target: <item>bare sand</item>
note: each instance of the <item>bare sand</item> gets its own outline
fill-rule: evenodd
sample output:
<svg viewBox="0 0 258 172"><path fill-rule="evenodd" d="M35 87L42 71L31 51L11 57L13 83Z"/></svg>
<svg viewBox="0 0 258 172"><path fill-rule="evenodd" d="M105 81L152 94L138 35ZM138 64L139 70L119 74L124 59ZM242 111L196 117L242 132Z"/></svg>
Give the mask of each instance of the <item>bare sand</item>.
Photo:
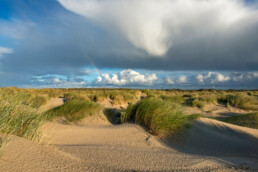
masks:
<svg viewBox="0 0 258 172"><path fill-rule="evenodd" d="M138 125L132 124L113 125L108 122L103 114L98 115L100 116L86 118L80 125L66 125L55 122L50 122L44 125L43 135L43 139L40 143L34 142L14 136L12 140L5 149L0 159L0 171L103 171L236 171L258 171L258 130L228 124L210 119L202 118L196 121L191 128L182 132L176 136L170 136L159 138L150 134L144 129Z"/></svg>

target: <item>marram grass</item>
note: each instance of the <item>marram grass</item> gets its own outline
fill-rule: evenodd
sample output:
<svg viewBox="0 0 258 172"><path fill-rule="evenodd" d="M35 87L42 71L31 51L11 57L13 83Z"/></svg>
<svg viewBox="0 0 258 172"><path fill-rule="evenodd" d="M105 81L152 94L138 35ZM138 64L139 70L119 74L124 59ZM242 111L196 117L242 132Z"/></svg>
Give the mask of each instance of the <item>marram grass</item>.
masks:
<svg viewBox="0 0 258 172"><path fill-rule="evenodd" d="M27 97L23 98L20 96L10 96L8 97L0 95L0 138L1 142L4 142L8 135L15 135L26 138L31 140L35 140L36 138L40 138L40 133L39 129L41 125L45 119L43 115L39 113L38 114L38 109L33 108L31 105L24 103L27 101Z"/></svg>
<svg viewBox="0 0 258 172"><path fill-rule="evenodd" d="M170 102L171 101L165 101L161 99L155 98L146 98L134 105L130 105L127 110L123 113L121 117L121 121L124 122L130 119L134 119L136 123L144 125L145 127L149 129L152 134L159 135L165 133L174 133L180 130L190 126L193 119L197 117L197 116L186 115L181 111L180 106Z"/></svg>
<svg viewBox="0 0 258 172"><path fill-rule="evenodd" d="M90 116L98 114L102 108L101 107L99 104L89 101L81 99L72 99L64 104L64 105L57 107L46 112L45 114L48 120L55 119L53 118L60 117L65 117L68 122L74 122L79 121L88 116Z"/></svg>

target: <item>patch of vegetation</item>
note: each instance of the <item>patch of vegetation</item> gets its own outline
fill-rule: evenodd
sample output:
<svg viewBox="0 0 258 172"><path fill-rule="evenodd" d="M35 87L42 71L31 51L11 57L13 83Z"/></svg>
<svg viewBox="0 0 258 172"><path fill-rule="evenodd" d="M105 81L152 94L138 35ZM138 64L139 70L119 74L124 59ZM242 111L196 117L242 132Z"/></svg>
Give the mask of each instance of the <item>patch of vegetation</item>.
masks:
<svg viewBox="0 0 258 172"><path fill-rule="evenodd" d="M258 110L258 98L253 96L251 96L245 93L238 93L234 94L230 94L222 95L219 99L219 101L228 105L234 106L234 107L246 110Z"/></svg>
<svg viewBox="0 0 258 172"><path fill-rule="evenodd" d="M135 110L137 109L137 103L136 105L130 104L129 105L126 110L121 113L121 122L124 123L130 120L131 119L133 119L133 115L135 114Z"/></svg>
<svg viewBox="0 0 258 172"><path fill-rule="evenodd" d="M162 99L166 101L171 101L173 103L181 104L185 101L183 96L179 95L175 95L171 96L172 95L166 96L168 95L164 95L160 97L162 98Z"/></svg>
<svg viewBox="0 0 258 172"><path fill-rule="evenodd" d="M32 106L30 107L37 108L38 108L47 103L47 99L46 96L41 96L38 95L34 96L34 97L30 99L30 103L28 103Z"/></svg>
<svg viewBox="0 0 258 172"><path fill-rule="evenodd" d="M161 99L153 98L146 98L137 103L137 104L129 106L125 113L123 114L122 115L122 120L123 122L131 118L132 118L136 121L135 122L143 125L150 130L150 132L156 135L159 135L165 133L174 133L180 130L190 126L191 122L191 120L198 116L191 116L184 115L179 106L169 101L165 101Z"/></svg>
<svg viewBox="0 0 258 172"><path fill-rule="evenodd" d="M194 99L191 103L193 107L197 107L201 109L203 109L206 103L205 101L197 99Z"/></svg>
<svg viewBox="0 0 258 172"><path fill-rule="evenodd" d="M81 99L72 99L63 105L50 110L46 112L47 119L49 120L53 119L57 117L65 117L67 121L72 122L74 122L79 121L88 116L90 116L98 114L102 108L101 107L99 104L85 100Z"/></svg>
<svg viewBox="0 0 258 172"><path fill-rule="evenodd" d="M1 97L0 106L0 133L8 135L8 134L12 135L16 135L22 137L32 140L39 138L40 132L37 130L41 127L40 126L45 119L43 115L39 113L37 109L32 108L28 103L28 105L24 104L24 102L28 101L20 98L20 97L14 96L16 97Z"/></svg>
<svg viewBox="0 0 258 172"><path fill-rule="evenodd" d="M244 114L240 115L236 115L229 117L226 118L222 120L222 121L233 124L242 126L252 128L258 129L258 112L255 112L253 113Z"/></svg>

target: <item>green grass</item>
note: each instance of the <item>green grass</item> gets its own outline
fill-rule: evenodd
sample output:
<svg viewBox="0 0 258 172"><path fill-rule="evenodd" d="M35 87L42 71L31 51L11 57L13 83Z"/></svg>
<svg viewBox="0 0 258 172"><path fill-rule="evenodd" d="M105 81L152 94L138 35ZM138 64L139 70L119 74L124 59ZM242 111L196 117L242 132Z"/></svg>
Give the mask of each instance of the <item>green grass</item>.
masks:
<svg viewBox="0 0 258 172"><path fill-rule="evenodd" d="M253 113L244 114L240 115L236 115L229 117L226 118L222 120L222 121L233 124L242 126L252 128L258 129L258 112L255 112Z"/></svg>
<svg viewBox="0 0 258 172"><path fill-rule="evenodd" d="M79 121L84 118L88 116L91 116L99 113L101 109L101 107L99 104L85 100L81 99L74 99L69 101L63 105L59 107L57 107L46 112L47 119L49 120L53 119L57 117L65 117L68 122L74 122Z"/></svg>
<svg viewBox="0 0 258 172"><path fill-rule="evenodd" d="M181 110L180 106L170 102L171 101L165 101L161 99L153 98L146 98L134 105L129 106L127 110L122 114L121 121L125 122L131 118L135 120L135 122L143 125L150 130L151 133L155 135L160 135L166 133L174 133L180 130L190 126L192 120L198 117L196 115L190 116L185 115Z"/></svg>
<svg viewBox="0 0 258 172"><path fill-rule="evenodd" d="M45 120L43 115L39 113L38 114L38 109L33 108L29 105L24 104L25 100L18 96L10 97L4 97L0 96L1 97L0 106L0 133L2 134L9 135L15 135L26 138L32 140L39 138L40 133L39 129L44 120ZM3 138L4 140L3 135L2 135L2 140Z"/></svg>
<svg viewBox="0 0 258 172"><path fill-rule="evenodd" d="M205 101L197 99L194 99L192 102L192 106L195 107L199 107L197 108L203 109L205 107L206 103Z"/></svg>
<svg viewBox="0 0 258 172"><path fill-rule="evenodd" d="M185 101L183 97L184 96L178 95L169 96L171 95L167 96L168 95L162 95L161 98L166 101L171 101L173 103L181 104Z"/></svg>
<svg viewBox="0 0 258 172"><path fill-rule="evenodd" d="M133 115L135 114L135 110L136 110L138 104L134 105L133 104L129 104L129 105L126 110L121 113L121 122L124 123L130 120L131 119L133 119Z"/></svg>

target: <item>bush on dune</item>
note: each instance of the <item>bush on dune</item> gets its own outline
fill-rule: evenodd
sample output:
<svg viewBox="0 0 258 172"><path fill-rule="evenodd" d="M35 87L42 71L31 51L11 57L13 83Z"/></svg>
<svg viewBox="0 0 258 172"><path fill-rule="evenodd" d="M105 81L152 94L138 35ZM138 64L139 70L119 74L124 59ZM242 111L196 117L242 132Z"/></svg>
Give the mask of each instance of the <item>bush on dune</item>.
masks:
<svg viewBox="0 0 258 172"><path fill-rule="evenodd" d="M99 113L101 109L101 107L99 104L85 100L81 99L74 99L69 101L63 105L59 107L57 107L46 112L47 119L51 120L57 117L65 117L67 121L72 122L80 121L82 119L88 116L91 116Z"/></svg>

